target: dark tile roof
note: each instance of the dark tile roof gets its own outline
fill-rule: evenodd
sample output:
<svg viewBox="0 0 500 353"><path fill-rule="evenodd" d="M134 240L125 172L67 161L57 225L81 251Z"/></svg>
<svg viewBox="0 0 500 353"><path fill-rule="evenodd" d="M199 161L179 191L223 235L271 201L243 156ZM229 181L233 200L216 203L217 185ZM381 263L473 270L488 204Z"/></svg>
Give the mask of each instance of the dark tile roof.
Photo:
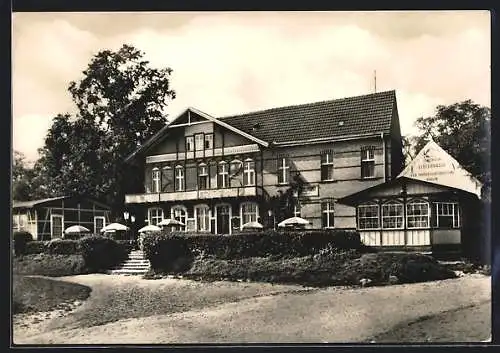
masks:
<svg viewBox="0 0 500 353"><path fill-rule="evenodd" d="M299 141L318 138L325 138L386 132L390 132L391 121L396 99L395 90L364 95L306 104L275 108L232 116L220 117L219 119L245 132L265 141L281 143L292 141ZM257 123L259 128L252 129Z"/></svg>

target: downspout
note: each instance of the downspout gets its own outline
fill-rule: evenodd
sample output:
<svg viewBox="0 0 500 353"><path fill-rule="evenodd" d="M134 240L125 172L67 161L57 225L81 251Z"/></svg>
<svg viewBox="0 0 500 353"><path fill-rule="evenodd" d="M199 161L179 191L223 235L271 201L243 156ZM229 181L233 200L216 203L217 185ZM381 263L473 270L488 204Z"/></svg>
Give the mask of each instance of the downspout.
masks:
<svg viewBox="0 0 500 353"><path fill-rule="evenodd" d="M384 176L384 181L387 181L386 172L387 174L386 156L386 144L384 136L384 134L382 131L381 136L383 147L383 172L384 170L383 178Z"/></svg>

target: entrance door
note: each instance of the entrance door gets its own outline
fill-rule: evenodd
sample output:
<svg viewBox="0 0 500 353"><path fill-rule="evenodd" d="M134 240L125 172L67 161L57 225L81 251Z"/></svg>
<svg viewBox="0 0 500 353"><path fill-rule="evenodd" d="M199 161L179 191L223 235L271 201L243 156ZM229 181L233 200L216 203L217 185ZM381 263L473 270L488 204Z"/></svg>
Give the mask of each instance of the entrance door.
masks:
<svg viewBox="0 0 500 353"><path fill-rule="evenodd" d="M216 219L217 233L220 234L230 234L230 214L231 210L229 205L220 205L216 207Z"/></svg>
<svg viewBox="0 0 500 353"><path fill-rule="evenodd" d="M63 224L64 224L62 215L51 215L51 237L52 239L57 238L61 238L63 234L63 228L64 228Z"/></svg>

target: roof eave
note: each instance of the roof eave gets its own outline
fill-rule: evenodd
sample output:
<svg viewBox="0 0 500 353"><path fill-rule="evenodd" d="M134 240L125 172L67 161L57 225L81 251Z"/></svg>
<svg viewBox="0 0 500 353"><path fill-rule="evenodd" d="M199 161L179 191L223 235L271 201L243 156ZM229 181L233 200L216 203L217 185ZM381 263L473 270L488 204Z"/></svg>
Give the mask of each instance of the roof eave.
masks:
<svg viewBox="0 0 500 353"><path fill-rule="evenodd" d="M347 135L335 137L320 138L301 140L296 140L280 142L273 142L273 146L274 145L281 147L289 147L298 145L309 144L330 142L345 141L360 139L367 138L371 138L383 136L389 133L391 131L386 129L386 130L374 133L359 134Z"/></svg>

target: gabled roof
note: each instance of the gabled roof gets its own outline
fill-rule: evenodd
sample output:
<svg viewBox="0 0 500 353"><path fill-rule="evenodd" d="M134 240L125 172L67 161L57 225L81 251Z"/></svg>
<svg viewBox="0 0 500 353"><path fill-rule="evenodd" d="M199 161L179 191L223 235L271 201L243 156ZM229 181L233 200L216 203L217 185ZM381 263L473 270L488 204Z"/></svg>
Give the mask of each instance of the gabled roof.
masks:
<svg viewBox="0 0 500 353"><path fill-rule="evenodd" d="M367 195L373 192L397 185L401 185L405 183L412 182L416 183L425 184L438 187L445 191L449 191L461 193L463 195L469 194L470 195L475 195L475 194L461 189L450 186L444 185L439 184L427 181L410 178L404 176L400 176L394 179L362 190L338 199L337 202L347 205L354 206L360 201L364 201Z"/></svg>
<svg viewBox="0 0 500 353"><path fill-rule="evenodd" d="M472 174L464 169L455 158L450 155L435 142L431 139L419 152L416 156L397 177L407 177L413 179L425 181L432 181L436 184L443 185L463 190L475 194L480 198L482 185L480 181L475 178Z"/></svg>
<svg viewBox="0 0 500 353"><path fill-rule="evenodd" d="M42 205L49 202L71 198L71 196L60 196L58 197L49 198L27 201L17 201L13 200L12 203L12 207L13 209L20 208L33 208L33 207ZM102 207L105 208L109 209L109 206L106 205L102 203L87 197L82 197L85 199L89 200Z"/></svg>
<svg viewBox="0 0 500 353"><path fill-rule="evenodd" d="M146 150L151 147L163 137L168 129L181 117L188 112L192 112L200 116L221 126L226 128L251 140L257 143L266 147L269 145L268 142L264 141L233 126L210 115L192 107L189 107L162 128L153 136L143 144L125 159L125 163L133 158L138 154Z"/></svg>
<svg viewBox="0 0 500 353"><path fill-rule="evenodd" d="M386 133L390 133L393 112L396 107L396 97L395 90L313 103L276 108L238 115L222 117L220 119L239 129L268 142L274 142L278 144L293 141L303 141L312 139L327 138Z"/></svg>

